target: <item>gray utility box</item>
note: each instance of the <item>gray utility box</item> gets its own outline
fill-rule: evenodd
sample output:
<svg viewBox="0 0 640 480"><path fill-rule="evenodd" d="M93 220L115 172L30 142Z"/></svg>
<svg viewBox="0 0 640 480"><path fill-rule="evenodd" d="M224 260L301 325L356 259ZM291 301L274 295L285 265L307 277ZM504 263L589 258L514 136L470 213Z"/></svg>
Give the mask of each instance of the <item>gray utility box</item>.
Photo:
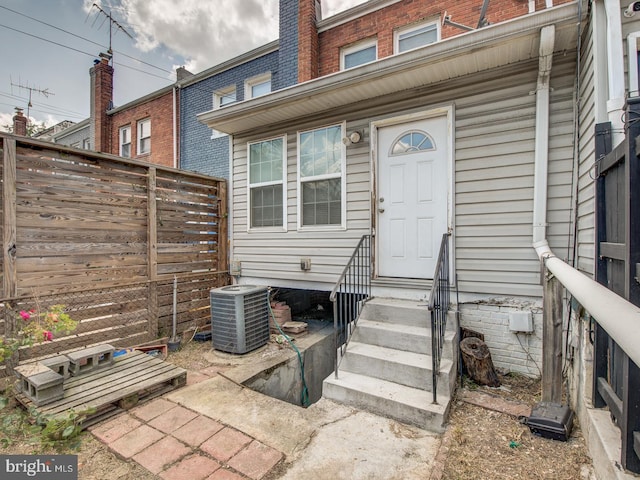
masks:
<svg viewBox="0 0 640 480"><path fill-rule="evenodd" d="M269 296L267 287L263 286L241 285L233 285L210 290L210 294L212 337L213 348L224 352L242 354L256 349L266 344L269 339Z"/></svg>

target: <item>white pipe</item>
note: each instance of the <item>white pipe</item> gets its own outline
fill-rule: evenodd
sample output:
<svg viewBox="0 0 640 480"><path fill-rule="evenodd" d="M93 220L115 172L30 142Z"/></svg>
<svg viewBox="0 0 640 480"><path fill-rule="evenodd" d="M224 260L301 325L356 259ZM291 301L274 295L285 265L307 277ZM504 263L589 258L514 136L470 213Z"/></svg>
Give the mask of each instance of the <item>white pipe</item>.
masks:
<svg viewBox="0 0 640 480"><path fill-rule="evenodd" d="M533 245L539 258L544 261L547 268L623 350L636 365L640 365L640 309L615 293L572 267L554 255L548 244L545 231L546 219L548 124L549 107L548 100L548 83L551 70L551 57L553 50L554 31L552 26L543 28L541 33L536 120L536 143L535 160Z"/></svg>
<svg viewBox="0 0 640 480"><path fill-rule="evenodd" d="M555 41L555 27L551 25L543 28L540 35L539 60L539 69L536 93L536 113L534 167L533 236L534 245L546 239L547 182L548 164L549 122L549 101L550 79Z"/></svg>
<svg viewBox="0 0 640 480"><path fill-rule="evenodd" d="M572 295L587 311L609 335L620 346L636 365L640 365L640 312L640 308L632 304L610 290L575 269L552 254L545 259L546 266L564 286L570 286L570 291Z"/></svg>
<svg viewBox="0 0 640 480"><path fill-rule="evenodd" d="M612 123L612 139L614 148L624 140L624 125L623 118L625 99L624 62L620 7L620 0L604 0L607 23L607 59L608 73L609 95L607 103L607 107L609 119Z"/></svg>
<svg viewBox="0 0 640 480"><path fill-rule="evenodd" d="M529 0L528 6L529 10L529 13L534 13L535 11L535 0Z"/></svg>
<svg viewBox="0 0 640 480"><path fill-rule="evenodd" d="M173 110L172 114L173 116L172 120L173 124L172 126L173 130L173 162L173 167L178 169L177 160L177 111L176 113L177 107L177 97L176 92L177 86L174 85L172 90L173 96Z"/></svg>
<svg viewBox="0 0 640 480"><path fill-rule="evenodd" d="M640 32L634 32L628 35L627 40L628 52L627 56L628 60L629 84L629 96L636 97L640 95L640 89L638 80L638 41L640 38Z"/></svg>
<svg viewBox="0 0 640 480"><path fill-rule="evenodd" d="M548 8L554 7L553 6L553 1L551 0L545 0L545 7Z"/></svg>

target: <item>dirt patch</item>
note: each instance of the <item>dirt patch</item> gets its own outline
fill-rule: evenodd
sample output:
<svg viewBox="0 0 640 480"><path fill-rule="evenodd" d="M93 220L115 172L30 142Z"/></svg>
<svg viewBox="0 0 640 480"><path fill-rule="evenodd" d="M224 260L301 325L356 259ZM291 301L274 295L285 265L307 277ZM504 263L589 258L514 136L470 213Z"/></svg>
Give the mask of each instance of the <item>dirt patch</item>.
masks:
<svg viewBox="0 0 640 480"><path fill-rule="evenodd" d="M443 440L446 451L442 480L479 479L574 480L592 478L592 468L580 427L575 420L570 439L566 442L552 440L533 435L527 426L519 422L515 416L491 410L459 400L454 400L449 426ZM540 380L517 375L500 376L502 387L498 388L479 387L465 380L463 389L479 391L511 401L517 401L531 406L540 400Z"/></svg>

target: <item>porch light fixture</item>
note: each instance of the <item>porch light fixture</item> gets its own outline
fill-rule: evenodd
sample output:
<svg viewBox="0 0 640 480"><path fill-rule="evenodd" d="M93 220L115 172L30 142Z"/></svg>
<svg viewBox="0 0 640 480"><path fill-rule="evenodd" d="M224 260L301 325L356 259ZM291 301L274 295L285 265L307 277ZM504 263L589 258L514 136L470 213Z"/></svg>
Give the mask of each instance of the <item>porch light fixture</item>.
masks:
<svg viewBox="0 0 640 480"><path fill-rule="evenodd" d="M346 137L343 138L342 141L346 146L360 142L362 135L359 131L354 131Z"/></svg>

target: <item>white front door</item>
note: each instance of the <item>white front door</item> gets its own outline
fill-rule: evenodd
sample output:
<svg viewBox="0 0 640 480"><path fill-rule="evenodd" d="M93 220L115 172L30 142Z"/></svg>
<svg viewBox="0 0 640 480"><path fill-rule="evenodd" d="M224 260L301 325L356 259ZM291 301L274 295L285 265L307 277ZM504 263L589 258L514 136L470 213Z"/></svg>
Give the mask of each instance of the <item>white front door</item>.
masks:
<svg viewBox="0 0 640 480"><path fill-rule="evenodd" d="M424 279L433 278L442 235L447 232L448 174L447 162L449 157L448 120L446 115L378 128L378 164L376 209L377 213L378 274L382 277L395 277Z"/></svg>

